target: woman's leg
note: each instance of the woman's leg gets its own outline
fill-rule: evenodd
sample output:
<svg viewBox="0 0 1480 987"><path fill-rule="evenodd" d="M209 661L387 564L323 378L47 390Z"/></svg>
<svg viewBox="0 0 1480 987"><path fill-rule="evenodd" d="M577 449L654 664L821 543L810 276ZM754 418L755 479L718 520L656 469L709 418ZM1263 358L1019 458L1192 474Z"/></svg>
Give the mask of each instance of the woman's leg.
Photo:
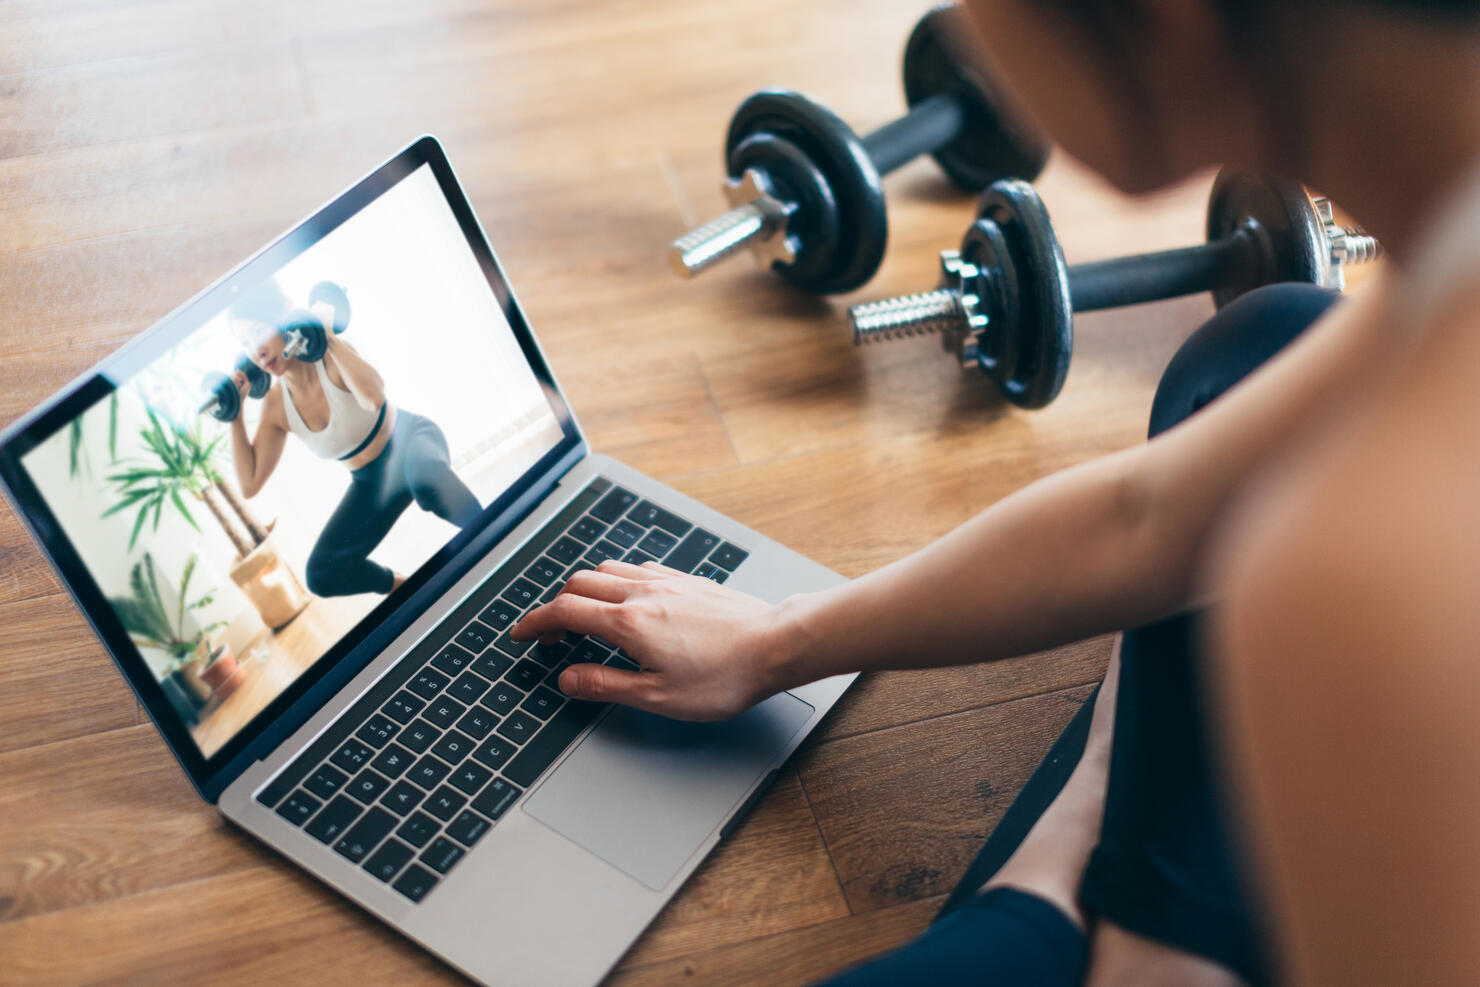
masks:
<svg viewBox="0 0 1480 987"><path fill-rule="evenodd" d="M388 594L394 586L396 576L389 568L369 560L368 556L376 548L411 502L411 495L398 485L393 489L386 489L384 471L378 460L352 473L349 488L321 532L308 558L305 576L309 590L317 595L326 597L373 593Z"/></svg>
<svg viewBox="0 0 1480 987"><path fill-rule="evenodd" d="M449 452L445 437L439 426L429 419L400 411L401 420L409 419L405 442L398 451L399 464L405 484L418 506L461 528L467 528L475 522L483 510L476 497L451 468Z"/></svg>
<svg viewBox="0 0 1480 987"><path fill-rule="evenodd" d="M1084 874L1080 903L1102 921L1095 937L1093 982L1122 982L1153 973L1193 982L1231 981L1228 971L1254 983L1267 982L1269 966L1263 929L1249 904L1248 871L1230 824L1231 815L1207 718L1198 614L1184 614L1123 635L1114 740L1101 839ZM1329 308L1336 296L1308 286L1282 285L1248 294L1223 310L1187 341L1167 368L1152 407L1152 437L1200 410L1287 345Z"/></svg>

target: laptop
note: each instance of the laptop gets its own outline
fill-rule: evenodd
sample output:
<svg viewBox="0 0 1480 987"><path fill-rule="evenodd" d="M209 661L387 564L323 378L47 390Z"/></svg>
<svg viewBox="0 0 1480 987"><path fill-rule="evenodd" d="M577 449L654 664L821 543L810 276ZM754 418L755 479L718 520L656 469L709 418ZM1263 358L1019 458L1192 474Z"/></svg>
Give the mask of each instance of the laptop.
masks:
<svg viewBox="0 0 1480 987"><path fill-rule="evenodd" d="M727 723L693 724L564 697L555 682L568 664L594 661L636 670L634 658L596 638L569 636L556 645L512 641L508 631L523 613L553 598L570 574L609 558L652 560L772 600L837 584L839 575L617 461L591 451L441 146L426 135L0 434L0 474L8 495L200 794L232 822L473 979L488 984L588 984L600 980L764 790L852 681L844 675L775 696Z"/></svg>

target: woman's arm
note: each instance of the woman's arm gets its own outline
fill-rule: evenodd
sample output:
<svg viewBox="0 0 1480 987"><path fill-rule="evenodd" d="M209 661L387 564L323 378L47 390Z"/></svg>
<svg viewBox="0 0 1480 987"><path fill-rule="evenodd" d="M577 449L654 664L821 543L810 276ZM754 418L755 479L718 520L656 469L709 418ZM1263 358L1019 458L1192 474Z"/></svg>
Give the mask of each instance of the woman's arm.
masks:
<svg viewBox="0 0 1480 987"><path fill-rule="evenodd" d="M258 493L276 468L286 443L287 432L279 384L269 391L264 402L264 409L254 438L247 435L244 415L239 414L232 422L230 426L233 461L239 486L244 497L250 499ZM245 376L238 373L238 386L245 389Z"/></svg>
<svg viewBox="0 0 1480 987"><path fill-rule="evenodd" d="M332 376L337 375L343 379L334 382L350 391L356 402L369 411L378 411L385 399L383 380L376 370L348 344L331 333L328 338L328 349L325 357L326 365Z"/></svg>
<svg viewBox="0 0 1480 987"><path fill-rule="evenodd" d="M644 673L580 665L563 674L560 686L573 695L624 702L682 717L701 719L731 715L771 693L834 674L893 667L919 667L974 662L1021 654L1158 619L1193 602L1197 567L1207 532L1244 476L1280 445L1292 426L1336 394L1340 380L1367 349L1370 298L1339 309L1274 360L1201 413L1148 444L1050 476L1005 499L924 550L840 587L769 606L703 580L613 563L571 578L562 594L518 625L519 636L571 630L609 639L640 660Z"/></svg>

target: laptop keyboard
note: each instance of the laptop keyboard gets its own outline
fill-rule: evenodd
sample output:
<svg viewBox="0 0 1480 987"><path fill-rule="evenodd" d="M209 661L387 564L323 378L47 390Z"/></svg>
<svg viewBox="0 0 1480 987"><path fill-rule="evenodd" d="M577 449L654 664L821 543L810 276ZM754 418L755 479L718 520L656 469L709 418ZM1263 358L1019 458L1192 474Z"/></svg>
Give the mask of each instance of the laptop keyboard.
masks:
<svg viewBox="0 0 1480 987"><path fill-rule="evenodd" d="M750 553L603 478L597 478L261 791L256 800L414 902L419 902L497 822L606 706L567 699L556 685L562 670L577 662L638 669L628 656L598 638L570 635L556 645L512 641L508 631L526 611L552 599L571 575L612 557L637 563L652 560L723 583Z"/></svg>

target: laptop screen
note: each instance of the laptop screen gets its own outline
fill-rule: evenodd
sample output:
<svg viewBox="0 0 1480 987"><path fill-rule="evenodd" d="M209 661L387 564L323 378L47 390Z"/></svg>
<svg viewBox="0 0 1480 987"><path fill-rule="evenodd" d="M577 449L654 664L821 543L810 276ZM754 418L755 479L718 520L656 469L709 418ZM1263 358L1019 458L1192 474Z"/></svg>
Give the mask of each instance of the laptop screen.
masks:
<svg viewBox="0 0 1480 987"><path fill-rule="evenodd" d="M135 650L138 662L163 696L155 715L173 716L205 761L224 751L329 656L336 656L429 576L432 569L489 522L493 506L572 435L569 415L513 308L469 214L458 216L431 164L402 158L402 174L372 174L353 209L316 217L176 316L168 340L106 366L107 392L30 444L18 461L45 506L47 542L63 538Z"/></svg>

